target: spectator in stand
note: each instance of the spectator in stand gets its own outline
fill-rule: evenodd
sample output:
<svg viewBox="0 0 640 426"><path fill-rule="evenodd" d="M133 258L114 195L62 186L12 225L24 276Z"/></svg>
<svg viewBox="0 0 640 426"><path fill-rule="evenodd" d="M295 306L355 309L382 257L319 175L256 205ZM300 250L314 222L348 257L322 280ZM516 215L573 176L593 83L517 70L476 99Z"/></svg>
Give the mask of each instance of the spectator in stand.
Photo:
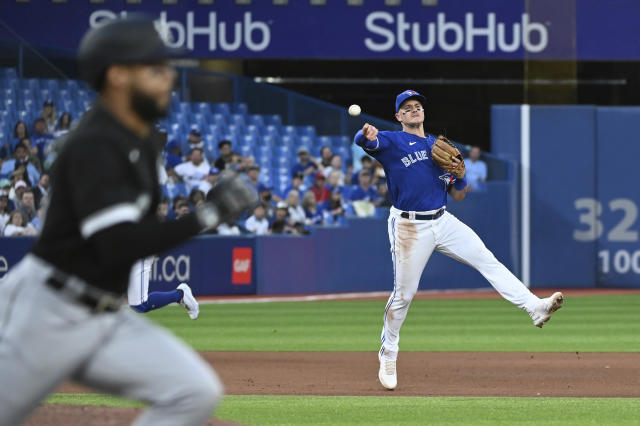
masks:
<svg viewBox="0 0 640 426"><path fill-rule="evenodd" d="M253 213L245 222L245 227L248 231L257 235L264 235L268 234L269 230L269 221L265 218L266 213L263 205L259 204L254 208Z"/></svg>
<svg viewBox="0 0 640 426"><path fill-rule="evenodd" d="M315 196L310 190L304 194L302 202L302 207L305 213L305 225L323 225L323 216L322 211L318 207Z"/></svg>
<svg viewBox="0 0 640 426"><path fill-rule="evenodd" d="M464 160L466 171L466 178L471 190L477 190L482 189L487 177L487 166L485 162L480 159L481 155L480 147L474 146L470 150L469 157Z"/></svg>
<svg viewBox="0 0 640 426"><path fill-rule="evenodd" d="M26 138L30 138L26 123L21 120L15 124L13 134L13 139L10 148L6 154L3 157L4 159L14 152L16 146L22 139Z"/></svg>
<svg viewBox="0 0 640 426"><path fill-rule="evenodd" d="M373 164L373 160L369 155L364 155L360 160L362 166L360 171L355 172L352 174L351 183L353 185L359 185L359 173L363 170L368 171L372 179L371 182L372 185L376 185L377 181L377 177L375 176L375 172Z"/></svg>
<svg viewBox="0 0 640 426"><path fill-rule="evenodd" d="M325 186L325 175L321 173L317 173L315 176L315 180L314 185L309 191L313 192L316 198L316 203L321 204L328 200L330 196L330 192Z"/></svg>
<svg viewBox="0 0 640 426"><path fill-rule="evenodd" d="M31 164L40 172L43 170L39 156L38 149L37 147L32 146L30 138L23 138L21 142L26 148L28 155L27 153L28 162Z"/></svg>
<svg viewBox="0 0 640 426"><path fill-rule="evenodd" d="M22 193L29 187L25 181L21 180L15 180L9 192L9 199L14 203L16 208L20 207L19 206L19 201L22 197Z"/></svg>
<svg viewBox="0 0 640 426"><path fill-rule="evenodd" d="M235 236L241 234L241 232L238 226L234 224L228 224L224 222L219 225L218 225L216 229L216 233L219 235L231 235Z"/></svg>
<svg viewBox="0 0 640 426"><path fill-rule="evenodd" d="M41 112L41 116L44 120L46 125L45 132L49 134L53 134L55 132L55 128L58 120L57 113L54 105L53 100L49 99L44 102L43 107Z"/></svg>
<svg viewBox="0 0 640 426"><path fill-rule="evenodd" d="M40 207L37 209L37 213L35 217L31 220L30 225L34 227L39 234L43 225L44 221L44 217L48 203L48 199L45 195L41 201Z"/></svg>
<svg viewBox="0 0 640 426"><path fill-rule="evenodd" d="M45 172L40 175L40 180L38 180L38 185L33 187L33 194L36 199L36 209L40 209L40 201L49 194L49 183L50 185L49 177L49 173Z"/></svg>
<svg viewBox="0 0 640 426"><path fill-rule="evenodd" d="M190 206L192 207L191 210L193 210L201 206L205 201L205 193L202 191L196 188L195 188L191 190L191 191L188 198Z"/></svg>
<svg viewBox="0 0 640 426"><path fill-rule="evenodd" d="M36 217L37 211L35 204L35 199L33 191L31 188L26 188L21 194L17 207L18 210L22 213L24 217L26 222L30 222Z"/></svg>
<svg viewBox="0 0 640 426"><path fill-rule="evenodd" d="M226 165L227 169L230 169L237 172L241 170L240 169L242 165L243 159L242 155L236 152L232 152L231 157L231 161ZM246 173L248 171L248 167L244 172Z"/></svg>
<svg viewBox="0 0 640 426"><path fill-rule="evenodd" d="M331 160L333 156L333 153L331 147L327 146L323 146L321 149L321 153L320 164L318 164L320 172L324 172L325 168L330 166Z"/></svg>
<svg viewBox="0 0 640 426"><path fill-rule="evenodd" d="M274 217L275 211L274 204L272 203L276 200L273 199L272 188L264 184L260 183L258 186L258 194L260 202L263 207L265 211L265 217L270 218Z"/></svg>
<svg viewBox="0 0 640 426"><path fill-rule="evenodd" d="M33 126L33 131L31 137L31 145L37 148L40 159L43 164L47 164L46 160L48 156L48 149L54 138L53 134L47 133L47 125L45 119L41 117L36 119Z"/></svg>
<svg viewBox="0 0 640 426"><path fill-rule="evenodd" d="M14 154L13 158L7 160L2 164L2 168L0 170L0 174L6 176L12 175L15 172L20 170L21 179L25 178L28 179L29 184L34 183L39 181L40 173L34 165L30 161L30 156L28 148L22 141L15 148Z"/></svg>
<svg viewBox="0 0 640 426"><path fill-rule="evenodd" d="M288 215L288 206L286 202L279 202L276 209L275 214L271 221L270 228L270 232L273 234L282 234L280 233L296 234L298 233L296 229L290 221Z"/></svg>
<svg viewBox="0 0 640 426"><path fill-rule="evenodd" d="M8 192L4 190L0 190L0 234L1 236L4 229L10 219L10 215L11 209L9 205Z"/></svg>
<svg viewBox="0 0 640 426"><path fill-rule="evenodd" d="M285 195L289 193L289 191L293 190L297 190L300 194L304 194L307 190L306 186L304 183L304 175L301 173L296 173L292 178L291 185L284 191L283 195Z"/></svg>
<svg viewBox="0 0 640 426"><path fill-rule="evenodd" d="M13 202L11 198L12 198L11 191L13 191L12 184L10 180L5 178L1 178L0 181L0 193L3 193L7 195L8 199L8 203L9 211L11 211L15 208L15 204Z"/></svg>
<svg viewBox="0 0 640 426"><path fill-rule="evenodd" d="M198 189L206 195L216 183L220 173L219 169L215 167L211 167L204 181L199 185Z"/></svg>
<svg viewBox="0 0 640 426"><path fill-rule="evenodd" d="M204 158L202 148L193 148L190 154L190 160L180 164L175 167L176 174L187 184L189 191L194 188L197 188L205 180L205 176L209 173L210 167L209 163Z"/></svg>
<svg viewBox="0 0 640 426"><path fill-rule="evenodd" d="M164 153L165 167L168 169L175 168L178 164L182 163L182 154L181 150L180 145L176 140L172 140L167 142L165 146Z"/></svg>
<svg viewBox="0 0 640 426"><path fill-rule="evenodd" d="M324 222L327 224L334 224L343 225L346 214L345 204L343 202L341 192L338 190L334 190L330 195L329 199L326 200L322 210L324 215Z"/></svg>
<svg viewBox="0 0 640 426"><path fill-rule="evenodd" d="M297 190L292 190L287 194L285 202L287 203L289 216L291 222L295 225L304 225L306 216L304 210L300 205L300 196Z"/></svg>
<svg viewBox="0 0 640 426"><path fill-rule="evenodd" d="M163 196L159 202L156 212L157 217L159 221L163 222L167 220L169 211L170 200L165 196Z"/></svg>
<svg viewBox="0 0 640 426"><path fill-rule="evenodd" d="M174 202L174 210L176 218L177 219L179 219L189 214L190 210L189 205L187 200L181 197L179 200Z"/></svg>
<svg viewBox="0 0 640 426"><path fill-rule="evenodd" d="M204 142L201 136L201 131L197 125L192 125L188 135L188 140L187 140L189 152L191 152L194 148L198 148L204 150Z"/></svg>
<svg viewBox="0 0 640 426"><path fill-rule="evenodd" d="M27 223L22 213L18 210L14 210L14 211L10 213L10 218L9 222L5 227L3 231L3 235L7 237L24 236L32 236L37 234L37 231L34 227Z"/></svg>
<svg viewBox="0 0 640 426"><path fill-rule="evenodd" d="M338 183L339 187L345 185L345 175L342 169L343 164L342 163L342 157L338 154L334 154L331 159L329 167L325 167L323 173L326 177L334 171L339 173Z"/></svg>
<svg viewBox="0 0 640 426"><path fill-rule="evenodd" d="M254 186L255 189L258 190L258 182L260 171L260 167L254 163L247 171L246 175L249 183Z"/></svg>
<svg viewBox="0 0 640 426"><path fill-rule="evenodd" d="M63 112L57 122L55 130L53 134L55 138L59 138L69 132L70 128L71 128L72 118L71 114L67 112Z"/></svg>
<svg viewBox="0 0 640 426"><path fill-rule="evenodd" d="M385 180L379 180L377 186L378 197L379 195L378 202L375 204L380 207L391 207L392 205L391 199L389 194L387 185Z"/></svg>
<svg viewBox="0 0 640 426"><path fill-rule="evenodd" d="M359 185L352 191L350 197L351 201L356 201L361 200L370 202L375 203L379 201L379 195L377 189L371 185L371 179L370 172L366 170L361 170L358 176Z"/></svg>
<svg viewBox="0 0 640 426"><path fill-rule="evenodd" d="M340 189L343 185L340 184L340 182L341 172L340 172L336 170L332 170L328 175L327 177L327 181L326 188L330 191L332 191L337 188Z"/></svg>
<svg viewBox="0 0 640 426"><path fill-rule="evenodd" d="M234 153L232 158L232 162L235 163L236 159L236 155L240 156L240 162L239 163L235 169L236 172L241 173L247 173L250 168L256 164L255 162L255 158L251 155L249 155L245 157L243 157L238 154Z"/></svg>
<svg viewBox="0 0 640 426"><path fill-rule="evenodd" d="M220 157L214 163L215 167L222 171L226 169L227 163L231 163L232 156L231 141L227 140L223 140L218 143L218 148Z"/></svg>
<svg viewBox="0 0 640 426"><path fill-rule="evenodd" d="M292 166L291 172L292 176L302 173L303 177L311 174L317 171L318 167L316 163L312 160L308 150L306 147L303 146L299 148L297 153L298 157L298 163Z"/></svg>

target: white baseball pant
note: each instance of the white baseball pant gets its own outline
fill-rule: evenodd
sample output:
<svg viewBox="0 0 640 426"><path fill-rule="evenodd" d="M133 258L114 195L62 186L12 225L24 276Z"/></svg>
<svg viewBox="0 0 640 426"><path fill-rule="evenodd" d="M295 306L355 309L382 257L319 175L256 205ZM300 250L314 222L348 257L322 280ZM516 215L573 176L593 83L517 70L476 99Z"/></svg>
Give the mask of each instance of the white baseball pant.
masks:
<svg viewBox="0 0 640 426"><path fill-rule="evenodd" d="M498 292L501 296L515 305L528 311L534 309L539 299L503 265L495 257L473 230L450 213L446 211L440 218L432 220L413 220L400 217L402 211L392 207L388 221L388 228L394 272L394 289L386 305L381 339L382 343L381 353L392 358L397 357L400 329L406 317L410 304L418 289L420 279L427 262L434 250L438 251L454 259L473 267L481 273ZM437 211L416 212L416 214L433 214Z"/></svg>

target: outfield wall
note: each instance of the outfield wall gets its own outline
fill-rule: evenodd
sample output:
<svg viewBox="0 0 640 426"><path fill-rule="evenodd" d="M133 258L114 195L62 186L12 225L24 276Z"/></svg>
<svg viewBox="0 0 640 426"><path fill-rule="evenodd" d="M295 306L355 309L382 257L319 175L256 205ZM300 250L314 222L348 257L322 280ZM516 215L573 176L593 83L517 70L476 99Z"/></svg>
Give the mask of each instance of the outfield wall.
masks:
<svg viewBox="0 0 640 426"><path fill-rule="evenodd" d="M640 168L637 164L640 154L640 107L556 106L530 106L510 105L492 107L492 153L520 163L521 172L527 168L521 165L529 162L529 228L530 239L528 261L524 252L521 260L523 264L529 263L531 285L539 287L567 286L640 287L640 221L637 213L640 202ZM520 238L527 227L522 225L522 204L520 204ZM524 189L521 179L518 185L519 192Z"/></svg>
<svg viewBox="0 0 640 426"><path fill-rule="evenodd" d="M234 294L291 294L390 290L393 286L393 273L386 219L376 218L353 218L346 227L316 227L310 236L246 236L242 237L200 236L159 257L152 269L152 289L168 289L183 281L189 281L197 295ZM450 211L474 228L496 255L512 270L516 265L517 251L511 240L513 186L505 182L491 182L484 193L472 193L464 203L451 202ZM489 284L472 268L434 253L419 286L424 289L483 288ZM34 240L26 237L16 238L0 238L0 270L10 268L24 255Z"/></svg>

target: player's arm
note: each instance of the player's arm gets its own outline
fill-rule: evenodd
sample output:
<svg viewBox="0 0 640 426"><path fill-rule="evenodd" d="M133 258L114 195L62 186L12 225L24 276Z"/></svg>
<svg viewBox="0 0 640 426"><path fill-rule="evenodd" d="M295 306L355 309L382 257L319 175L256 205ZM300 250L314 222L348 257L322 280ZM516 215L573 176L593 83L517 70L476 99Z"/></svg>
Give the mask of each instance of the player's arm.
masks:
<svg viewBox="0 0 640 426"><path fill-rule="evenodd" d="M384 149L388 145L388 141L384 138L380 136L377 128L369 123L365 123L362 129L358 131L354 138L354 143L363 148L364 150L372 152L373 151L378 151Z"/></svg>
<svg viewBox="0 0 640 426"><path fill-rule="evenodd" d="M454 184L449 186L448 191L449 195L456 201L461 202L466 196L466 194L470 187L469 187L465 175L461 178L457 178Z"/></svg>
<svg viewBox="0 0 640 426"><path fill-rule="evenodd" d="M122 171L120 162L111 150L105 150L97 146L92 148L100 163L86 160L91 158L85 147L80 147L76 152L70 155L65 163L74 165L67 168L67 181L74 182L68 213L76 215L80 218L80 233L83 238L90 241L95 248L101 263L108 267L130 264L139 259L168 249L199 233L203 229L215 226L220 222L244 210L257 200L255 192L244 180L237 177L221 180L214 188L212 202L205 203L205 207L179 221L159 222L154 215L148 215L146 210L150 201L150 194L136 194Z"/></svg>

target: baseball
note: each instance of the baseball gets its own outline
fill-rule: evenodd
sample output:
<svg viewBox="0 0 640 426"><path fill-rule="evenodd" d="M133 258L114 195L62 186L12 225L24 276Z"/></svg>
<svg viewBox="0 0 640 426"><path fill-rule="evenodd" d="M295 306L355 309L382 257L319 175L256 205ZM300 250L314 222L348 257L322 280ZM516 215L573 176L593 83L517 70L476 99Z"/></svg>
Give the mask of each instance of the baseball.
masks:
<svg viewBox="0 0 640 426"><path fill-rule="evenodd" d="M361 112L361 107L355 103L348 108L348 113L352 116L358 116Z"/></svg>

